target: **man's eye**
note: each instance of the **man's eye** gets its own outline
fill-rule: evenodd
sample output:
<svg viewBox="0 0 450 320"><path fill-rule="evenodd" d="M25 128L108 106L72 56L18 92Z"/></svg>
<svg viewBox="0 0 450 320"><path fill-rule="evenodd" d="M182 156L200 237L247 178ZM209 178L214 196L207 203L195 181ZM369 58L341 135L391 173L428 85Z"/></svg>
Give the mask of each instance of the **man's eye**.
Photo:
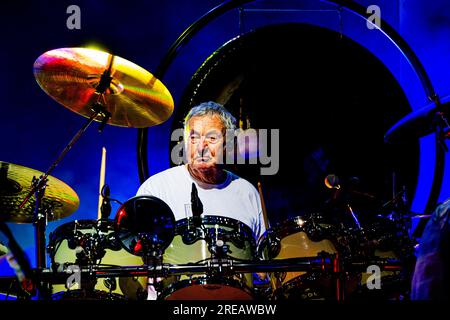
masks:
<svg viewBox="0 0 450 320"><path fill-rule="evenodd" d="M212 143L216 143L220 140L220 136L213 134L215 135L209 135L207 138L208 142Z"/></svg>
<svg viewBox="0 0 450 320"><path fill-rule="evenodd" d="M191 142L194 143L198 142L199 138L196 136L191 136L190 139Z"/></svg>

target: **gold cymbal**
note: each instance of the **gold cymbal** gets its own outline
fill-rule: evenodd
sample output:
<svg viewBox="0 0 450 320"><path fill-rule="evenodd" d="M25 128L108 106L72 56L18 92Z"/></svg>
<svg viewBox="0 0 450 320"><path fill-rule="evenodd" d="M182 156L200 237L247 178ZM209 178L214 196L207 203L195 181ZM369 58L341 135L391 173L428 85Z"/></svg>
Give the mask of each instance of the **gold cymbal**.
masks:
<svg viewBox="0 0 450 320"><path fill-rule="evenodd" d="M8 253L9 250L8 249L5 245L0 242L0 258Z"/></svg>
<svg viewBox="0 0 450 320"><path fill-rule="evenodd" d="M20 210L19 206L22 201L31 190L33 177L38 178L45 173L33 169L10 163L0 161L0 221L23 223L33 223L35 200L34 194L29 200ZM60 219L70 215L78 209L79 203L79 198L75 191L65 183L55 177L49 176L42 204L49 205L53 208L52 213L48 217L49 221Z"/></svg>
<svg viewBox="0 0 450 320"><path fill-rule="evenodd" d="M85 117L89 118L93 113L91 108L94 103L100 102L111 115L108 124L125 127L143 128L159 124L167 120L173 112L174 104L171 94L161 81L144 69L129 61L102 51L85 48L62 48L49 51L38 57L34 64L34 74L37 81L43 90L55 100L67 108ZM110 68L111 81L100 100L97 90L102 74ZM97 117L95 121L101 121L101 117Z"/></svg>

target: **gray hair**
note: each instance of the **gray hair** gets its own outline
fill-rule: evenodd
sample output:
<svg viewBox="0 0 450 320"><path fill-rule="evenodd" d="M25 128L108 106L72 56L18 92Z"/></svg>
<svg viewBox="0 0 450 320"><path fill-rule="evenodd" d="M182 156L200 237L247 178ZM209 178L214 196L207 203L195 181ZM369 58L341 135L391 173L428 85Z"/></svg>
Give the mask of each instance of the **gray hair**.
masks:
<svg viewBox="0 0 450 320"><path fill-rule="evenodd" d="M221 104L211 101L208 102L204 102L192 108L186 116L184 120L184 130L186 130L187 125L190 119L196 116L217 115L220 119L224 126L226 130L236 130L236 120L230 112L224 108Z"/></svg>

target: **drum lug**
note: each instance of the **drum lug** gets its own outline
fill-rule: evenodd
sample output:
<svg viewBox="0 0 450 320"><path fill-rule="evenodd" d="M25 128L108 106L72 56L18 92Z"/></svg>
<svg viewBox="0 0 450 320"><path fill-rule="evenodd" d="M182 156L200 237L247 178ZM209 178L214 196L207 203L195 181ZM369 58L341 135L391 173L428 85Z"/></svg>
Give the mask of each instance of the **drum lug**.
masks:
<svg viewBox="0 0 450 320"><path fill-rule="evenodd" d="M281 249L281 242L280 238L275 235L274 233L270 232L268 234L268 249L269 247L268 253L269 257L267 258L272 259L274 258L280 253Z"/></svg>
<svg viewBox="0 0 450 320"><path fill-rule="evenodd" d="M110 293L117 289L117 282L115 278L107 278L105 279L104 280L104 284L108 289L110 292Z"/></svg>

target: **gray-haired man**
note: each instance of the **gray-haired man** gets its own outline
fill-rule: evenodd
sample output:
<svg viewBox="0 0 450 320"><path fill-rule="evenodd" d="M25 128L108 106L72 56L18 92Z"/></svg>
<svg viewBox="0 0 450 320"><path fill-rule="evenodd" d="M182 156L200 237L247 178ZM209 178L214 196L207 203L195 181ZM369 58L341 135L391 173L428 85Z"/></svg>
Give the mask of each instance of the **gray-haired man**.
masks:
<svg viewBox="0 0 450 320"><path fill-rule="evenodd" d="M198 190L198 194L203 206L203 215L210 215L228 217L239 221L252 228L256 241L264 233L266 228L264 222L259 194L255 187L248 181L224 169L224 157L226 150L226 132L234 131L236 127L236 119L220 104L213 102L205 102L191 109L184 120L184 133L186 156L186 164L167 169L151 177L141 185L136 195L150 195L160 198L168 204L175 216L176 221L192 216L191 203L192 182ZM149 293L149 299L157 298L154 291Z"/></svg>

